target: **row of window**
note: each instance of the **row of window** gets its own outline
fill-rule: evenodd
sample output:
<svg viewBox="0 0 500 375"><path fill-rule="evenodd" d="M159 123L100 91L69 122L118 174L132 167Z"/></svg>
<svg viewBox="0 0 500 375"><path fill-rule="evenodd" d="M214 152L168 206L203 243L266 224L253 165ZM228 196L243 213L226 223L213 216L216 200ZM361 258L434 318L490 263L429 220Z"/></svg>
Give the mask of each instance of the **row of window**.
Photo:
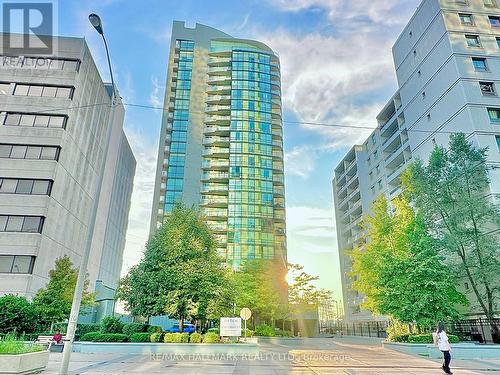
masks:
<svg viewBox="0 0 500 375"><path fill-rule="evenodd" d="M60 147L56 146L23 145L7 144L0 144L0 158L23 159L53 160L57 161L60 153Z"/></svg>
<svg viewBox="0 0 500 375"><path fill-rule="evenodd" d="M497 3L496 0L483 0L483 3L485 7L497 7ZM462 5L469 5L469 1L467 0L455 0L456 3Z"/></svg>
<svg viewBox="0 0 500 375"><path fill-rule="evenodd" d="M44 217L36 216L5 215L0 215L0 232L12 232L35 233L41 233L44 221Z"/></svg>
<svg viewBox="0 0 500 375"><path fill-rule="evenodd" d="M469 26L473 26L474 24L474 18L473 14L469 13L459 13L458 16L460 21L462 25ZM490 16L492 15L488 16L488 20L491 26L494 27L500 27L500 17L498 16Z"/></svg>
<svg viewBox="0 0 500 375"><path fill-rule="evenodd" d="M67 116L63 115L52 115L38 114L16 113L10 113L2 112L0 115L0 124L8 126L16 126L37 127L66 128Z"/></svg>
<svg viewBox="0 0 500 375"><path fill-rule="evenodd" d="M261 168L249 167L244 167L237 166L233 167L230 167L230 178L243 178L271 180L272 178L272 169Z"/></svg>
<svg viewBox="0 0 500 375"><path fill-rule="evenodd" d="M252 180L230 179L229 183L229 187L230 191L255 191L268 192L273 193L273 184L271 181L259 180Z"/></svg>
<svg viewBox="0 0 500 375"><path fill-rule="evenodd" d="M271 63L271 59L270 55L254 52L242 51L234 50L232 54L232 60L234 61L238 61L254 63L257 62L263 64L269 64Z"/></svg>
<svg viewBox="0 0 500 375"><path fill-rule="evenodd" d="M0 255L0 273L25 274L30 274L32 273L36 257L32 256L16 255Z"/></svg>
<svg viewBox="0 0 500 375"><path fill-rule="evenodd" d="M67 71L78 71L80 66L80 61L75 59L59 59L37 56L0 56L0 64L4 67L31 69L62 70Z"/></svg>
<svg viewBox="0 0 500 375"><path fill-rule="evenodd" d="M272 156L272 146L268 145L261 144L243 143L230 143L230 153L237 153L258 154L266 156Z"/></svg>
<svg viewBox="0 0 500 375"><path fill-rule="evenodd" d="M270 73L271 69L270 65L266 64L261 64L257 62L252 62L244 61L246 62L238 61L233 61L232 64L232 70L238 70L253 71L257 72Z"/></svg>
<svg viewBox="0 0 500 375"><path fill-rule="evenodd" d="M258 133L246 132L236 131L232 131L230 137L231 141L236 142L258 143L270 145L273 143L271 134Z"/></svg>
<svg viewBox="0 0 500 375"><path fill-rule="evenodd" d="M270 102L272 98L271 94L269 93L257 91L251 91L239 89L233 89L231 92L231 98L234 99L253 100L261 102Z"/></svg>
<svg viewBox="0 0 500 375"><path fill-rule="evenodd" d="M39 97L60 98L73 99L74 87L63 86L41 85L28 84L10 83L4 82L0 84L0 94L3 95L30 96L35 97Z"/></svg>
<svg viewBox="0 0 500 375"><path fill-rule="evenodd" d="M231 130L236 130L241 131L239 130L254 132L259 132L264 133L271 134L272 127L270 122L263 122L257 121L253 119L249 119L248 121L235 120L231 120L230 127Z"/></svg>
<svg viewBox="0 0 500 375"><path fill-rule="evenodd" d="M272 117L271 113L262 112L258 112L245 110L232 110L231 113L231 118L237 120L241 120L245 121L250 120L262 122L268 122L268 123L272 121Z"/></svg>
<svg viewBox="0 0 500 375"><path fill-rule="evenodd" d="M251 111L268 112L268 113L272 112L272 106L270 102L252 101L245 101L236 99L231 101L231 109L234 110L246 110Z"/></svg>
<svg viewBox="0 0 500 375"><path fill-rule="evenodd" d="M253 71L239 70L233 70L232 73L232 79L235 80L239 80L254 81L270 83L271 81L271 75L268 73L257 72Z"/></svg>
<svg viewBox="0 0 500 375"><path fill-rule="evenodd" d="M188 51L194 51L194 45L195 45L194 41L188 40L176 40L176 48L177 48Z"/></svg>
<svg viewBox="0 0 500 375"><path fill-rule="evenodd" d="M28 179L6 178L0 178L0 193L6 194L15 194L38 195L50 195L53 182L51 180L35 179Z"/></svg>
<svg viewBox="0 0 500 375"><path fill-rule="evenodd" d="M246 245L228 244L227 252L226 255L229 260L234 259L274 259L274 247L270 246Z"/></svg>
<svg viewBox="0 0 500 375"><path fill-rule="evenodd" d="M267 168L271 169L273 166L273 161L271 157L262 156L256 155L230 155L230 166L246 166Z"/></svg>

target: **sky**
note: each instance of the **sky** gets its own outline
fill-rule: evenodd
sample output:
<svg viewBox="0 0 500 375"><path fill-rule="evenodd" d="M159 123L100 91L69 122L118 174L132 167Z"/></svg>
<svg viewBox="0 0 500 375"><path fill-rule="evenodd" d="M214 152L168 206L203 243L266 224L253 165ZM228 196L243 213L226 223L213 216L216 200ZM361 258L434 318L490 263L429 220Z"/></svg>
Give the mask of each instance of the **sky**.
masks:
<svg viewBox="0 0 500 375"><path fill-rule="evenodd" d="M290 262L303 264L307 273L319 276L317 286L332 290L336 299L341 297L340 278L331 182L334 168L353 144L362 143L371 131L366 129L336 128L302 124L296 122L311 122L375 127L377 114L394 93L397 87L391 52L391 47L421 0L184 0L180 1L164 0L65 0L58 3L58 34L68 36L85 37L104 79L110 81L102 42L88 21L88 14L95 12L102 18L110 50L116 84L125 103L162 107L165 87L172 20L186 21L188 27L200 23L214 27L235 37L260 40L278 53L281 58L283 95L288 257ZM126 107L125 129L138 163L134 186L124 259L123 273L139 261L148 235L161 119L161 110Z"/></svg>

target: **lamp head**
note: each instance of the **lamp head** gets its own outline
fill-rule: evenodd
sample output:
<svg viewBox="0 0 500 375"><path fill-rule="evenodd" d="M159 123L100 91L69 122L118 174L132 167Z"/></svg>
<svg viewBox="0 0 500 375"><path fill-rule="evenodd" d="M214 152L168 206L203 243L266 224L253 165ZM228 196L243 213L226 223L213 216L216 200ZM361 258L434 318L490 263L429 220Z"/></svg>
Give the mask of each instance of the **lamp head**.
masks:
<svg viewBox="0 0 500 375"><path fill-rule="evenodd" d="M89 20L92 25L100 35L103 35L103 31L102 22L100 18L97 14L93 13L89 15Z"/></svg>

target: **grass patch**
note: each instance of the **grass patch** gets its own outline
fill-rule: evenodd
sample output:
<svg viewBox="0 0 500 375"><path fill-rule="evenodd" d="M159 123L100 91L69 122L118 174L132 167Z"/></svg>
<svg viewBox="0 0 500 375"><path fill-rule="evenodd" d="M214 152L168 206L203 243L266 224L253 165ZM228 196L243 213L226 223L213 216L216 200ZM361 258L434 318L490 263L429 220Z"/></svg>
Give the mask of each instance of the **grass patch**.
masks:
<svg viewBox="0 0 500 375"><path fill-rule="evenodd" d="M31 353L35 352L39 352L45 350L44 346L36 344L28 344L18 339L13 335L8 335L0 339L0 355L11 355Z"/></svg>

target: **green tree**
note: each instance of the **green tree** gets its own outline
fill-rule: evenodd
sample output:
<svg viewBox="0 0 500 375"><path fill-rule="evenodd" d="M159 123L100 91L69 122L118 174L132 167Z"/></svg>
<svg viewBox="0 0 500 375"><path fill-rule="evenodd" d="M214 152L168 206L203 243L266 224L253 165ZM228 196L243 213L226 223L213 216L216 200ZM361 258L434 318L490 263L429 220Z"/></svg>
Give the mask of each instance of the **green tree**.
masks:
<svg viewBox="0 0 500 375"><path fill-rule="evenodd" d="M30 302L23 296L7 295L0 297L0 333L16 332L20 334L33 332L37 329L38 323L38 318L37 313Z"/></svg>
<svg viewBox="0 0 500 375"><path fill-rule="evenodd" d="M416 322L423 326L429 326L438 321L457 317L456 304L466 304L466 298L455 289L455 282L451 270L445 265L436 248L434 240L428 234L423 221L413 210L406 199L400 198L394 200L395 213L391 215L389 205L384 195L374 202L372 209L373 215L364 218L365 237L370 240L363 246L352 251L353 269L352 273L354 277L353 288L365 295L364 307L377 314L388 315L399 321L406 323Z"/></svg>
<svg viewBox="0 0 500 375"><path fill-rule="evenodd" d="M252 320L258 324L263 321L271 323L271 325L275 326L275 320L283 317L283 310L287 308L287 290L285 280L285 268L279 264L274 260L258 259L244 261L239 271L234 274L236 295L235 301L238 308L247 307L252 310Z"/></svg>
<svg viewBox="0 0 500 375"><path fill-rule="evenodd" d="M495 205L488 192L488 167L486 163L487 149L478 149L466 140L465 135L461 133L451 135L448 151L443 147L435 146L427 166L421 161L416 161L402 177L402 184L406 193L424 218L432 236L437 240L440 249L457 276L468 281L482 310L491 323L500 293L500 243L498 232L500 221L499 207Z"/></svg>
<svg viewBox="0 0 500 375"><path fill-rule="evenodd" d="M61 322L69 318L71 310L73 295L75 289L78 272L78 268L73 268L73 264L67 255L63 257L55 260L55 268L49 271L49 281L45 288L40 289L33 298L33 304L39 315L40 320L49 323ZM87 291L89 282L86 280L81 306L84 307L94 305L95 295Z"/></svg>
<svg viewBox="0 0 500 375"><path fill-rule="evenodd" d="M148 242L140 263L131 269L125 278L121 282L118 297L124 301L127 309L135 316L147 316L166 314L173 318L179 319L181 332L184 324L184 320L200 316L211 301L220 297L226 281L226 274L222 260L217 256L215 239L208 228L198 210L186 208L179 204L175 206L172 213L167 217L165 222Z"/></svg>

